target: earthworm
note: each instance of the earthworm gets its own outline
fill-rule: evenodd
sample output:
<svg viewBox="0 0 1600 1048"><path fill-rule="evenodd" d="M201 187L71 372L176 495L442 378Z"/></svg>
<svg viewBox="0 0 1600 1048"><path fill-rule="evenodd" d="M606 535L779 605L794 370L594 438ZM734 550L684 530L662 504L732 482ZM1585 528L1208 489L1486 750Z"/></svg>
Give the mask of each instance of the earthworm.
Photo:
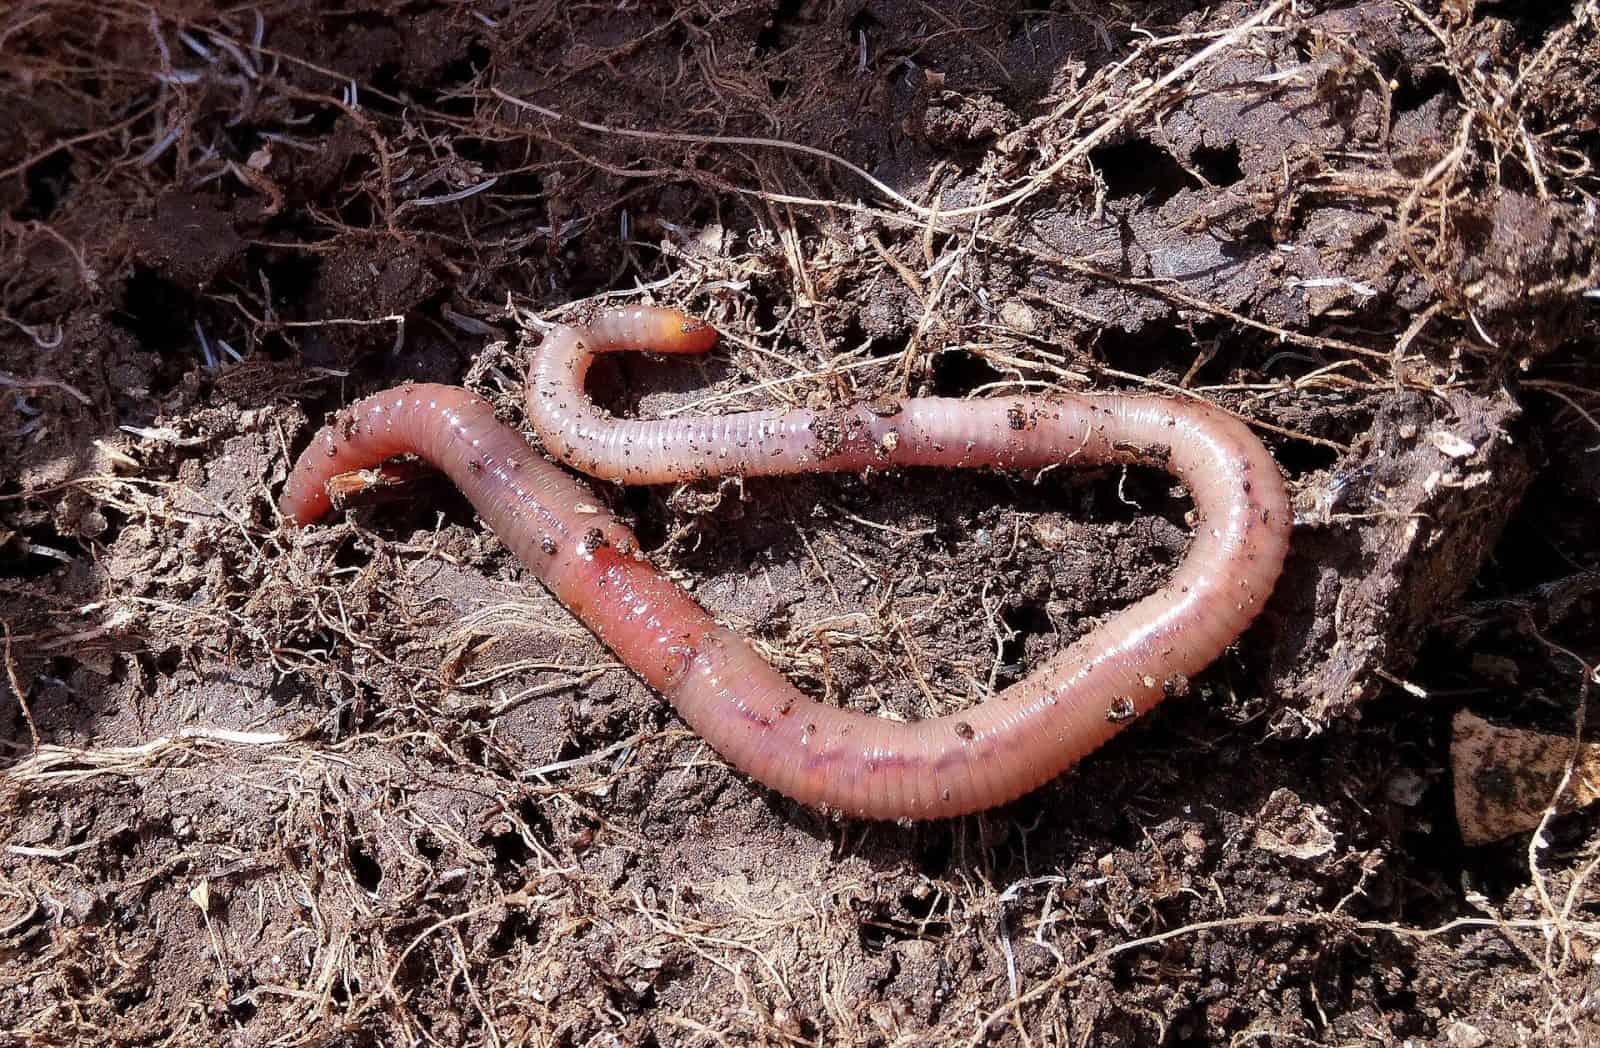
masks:
<svg viewBox="0 0 1600 1048"><path fill-rule="evenodd" d="M1144 465L1165 469L1188 487L1194 503L1195 534L1187 556L1166 585L1120 612L1009 687L964 712L907 723L824 704L805 696L642 556L633 533L580 482L538 454L480 398L458 387L406 385L356 403L318 432L291 472L279 505L286 519L304 525L328 511L327 479L405 452L417 455L449 474L484 519L538 578L726 760L760 782L801 802L868 819L929 819L975 812L1007 802L1056 777L1169 694L1178 693L1255 619L1280 574L1292 522L1282 475L1268 452L1240 420L1201 402L1122 394L900 399L823 410L761 411L657 421L621 421L600 411L582 390L594 354L608 351L705 352L717 338L711 327L669 309L607 311L584 326L561 326L546 336L532 359L527 390L529 418L549 452L582 471L623 483L658 484L703 477L920 467L980 467L1026 471L1051 465Z"/></svg>

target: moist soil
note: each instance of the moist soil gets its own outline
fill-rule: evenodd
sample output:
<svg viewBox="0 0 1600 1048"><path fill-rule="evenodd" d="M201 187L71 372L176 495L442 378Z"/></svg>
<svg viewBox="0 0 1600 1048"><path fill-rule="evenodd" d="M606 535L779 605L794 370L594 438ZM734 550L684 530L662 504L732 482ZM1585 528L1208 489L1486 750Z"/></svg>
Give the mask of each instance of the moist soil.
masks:
<svg viewBox="0 0 1600 1048"><path fill-rule="evenodd" d="M0 1043L26 1045L1583 1044L1599 1039L1600 823L1551 797L1539 831L1468 847L1451 798L1450 725L1459 711L1570 740L1581 733L1600 648L1600 396L1595 359L1600 48L1594 4L1410 3L634 3L86 4L22 0L0 21L0 618ZM1098 389L1204 398L1249 421L1285 468L1298 514L1287 569L1260 621L1189 687L1068 774L1018 802L979 816L919 825L866 824L800 807L730 770L532 579L447 484L425 478L381 487L315 528L285 528L272 497L317 422L354 398L408 379L468 384L520 426L523 359L545 325L636 301L677 304L725 334L706 360L607 360L591 390L619 415L650 417L912 395ZM1149 471L1055 469L1024 475L909 471L596 490L635 525L649 556L813 696L885 716L923 718L975 703L1164 581L1188 545L1187 495Z"/></svg>

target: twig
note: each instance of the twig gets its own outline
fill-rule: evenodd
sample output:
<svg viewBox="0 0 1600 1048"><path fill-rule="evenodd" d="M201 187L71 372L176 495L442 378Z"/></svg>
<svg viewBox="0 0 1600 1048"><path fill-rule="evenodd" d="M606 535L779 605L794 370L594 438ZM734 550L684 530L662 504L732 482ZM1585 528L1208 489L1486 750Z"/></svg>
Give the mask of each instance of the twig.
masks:
<svg viewBox="0 0 1600 1048"><path fill-rule="evenodd" d="M12 632L9 620L0 620L0 628L4 635L4 649L5 669L10 686L18 702L28 725L32 741L33 751L38 752L42 744L39 731L16 672L12 649Z"/></svg>

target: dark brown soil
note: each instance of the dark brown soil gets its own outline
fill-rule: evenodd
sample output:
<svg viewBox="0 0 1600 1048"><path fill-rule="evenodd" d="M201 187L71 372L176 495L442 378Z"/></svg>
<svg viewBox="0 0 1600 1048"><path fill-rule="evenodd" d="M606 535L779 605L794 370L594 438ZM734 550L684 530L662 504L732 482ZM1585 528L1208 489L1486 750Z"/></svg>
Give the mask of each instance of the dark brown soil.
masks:
<svg viewBox="0 0 1600 1048"><path fill-rule="evenodd" d="M1583 811L1486 847L1464 847L1450 802L1449 727L1458 710L1549 733L1580 734L1600 648L1600 391L1596 347L1600 37L1593 3L986 3L881 2L162 4L157 7L23 0L0 11L0 524L0 1044L206 1044L1585 1044L1600 1038L1600 823ZM646 299L692 308L728 335L709 361L615 363L596 376L596 395L629 415L1027 388L1148 389L1215 400L1258 426L1291 479L1299 515L1289 567L1263 619L1189 689L1058 782L984 817L907 828L828 820L734 774L533 581L449 488L425 480L301 533L280 526L271 499L313 422L354 397L403 379L466 382L520 419L521 350L543 321ZM602 492L632 519L655 560L814 695L904 718L960 709L1160 583L1186 549L1185 496L1153 475L1053 470L1036 476L877 474Z"/></svg>

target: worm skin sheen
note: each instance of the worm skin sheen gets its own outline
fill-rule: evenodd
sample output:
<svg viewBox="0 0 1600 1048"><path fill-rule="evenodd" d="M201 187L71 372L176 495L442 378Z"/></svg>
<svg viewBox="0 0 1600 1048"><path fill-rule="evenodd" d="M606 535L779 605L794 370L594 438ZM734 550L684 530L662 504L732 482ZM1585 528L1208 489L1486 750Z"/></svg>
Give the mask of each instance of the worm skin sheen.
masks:
<svg viewBox="0 0 1600 1048"><path fill-rule="evenodd" d="M326 480L404 452L416 454L443 470L462 488L484 519L546 585L727 760L754 778L799 801L870 819L925 819L958 815L1002 804L1054 778L1203 669L1253 621L1281 572L1291 521L1282 475L1267 451L1239 420L1204 404L1146 396L1072 395L980 399L915 398L816 411L754 412L653 422L619 420L600 411L582 390L594 353L613 351L704 352L716 341L713 329L672 310L644 308L605 312L585 326L556 328L533 355L527 392L530 421L550 451L578 469L618 482L654 484L728 474L765 475L923 466L1029 469L1054 464L1139 464L1167 470L1191 491L1198 521L1190 551L1169 582L1049 659L1018 683L962 713L907 724L823 704L806 697L641 556L634 536L583 485L531 450L480 398L454 387L412 385L356 403L319 432L294 467L279 504L286 519L303 525L327 512Z"/></svg>

